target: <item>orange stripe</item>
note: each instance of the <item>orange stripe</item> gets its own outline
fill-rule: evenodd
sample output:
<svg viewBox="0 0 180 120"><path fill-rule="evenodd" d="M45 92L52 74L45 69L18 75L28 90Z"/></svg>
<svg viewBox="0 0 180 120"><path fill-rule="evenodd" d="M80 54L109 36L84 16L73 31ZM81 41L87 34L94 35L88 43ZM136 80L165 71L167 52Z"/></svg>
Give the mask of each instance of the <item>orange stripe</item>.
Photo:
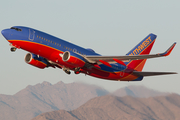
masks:
<svg viewBox="0 0 180 120"><path fill-rule="evenodd" d="M142 71L143 68L145 64L147 59L145 59L140 63L139 64L134 70L141 71Z"/></svg>

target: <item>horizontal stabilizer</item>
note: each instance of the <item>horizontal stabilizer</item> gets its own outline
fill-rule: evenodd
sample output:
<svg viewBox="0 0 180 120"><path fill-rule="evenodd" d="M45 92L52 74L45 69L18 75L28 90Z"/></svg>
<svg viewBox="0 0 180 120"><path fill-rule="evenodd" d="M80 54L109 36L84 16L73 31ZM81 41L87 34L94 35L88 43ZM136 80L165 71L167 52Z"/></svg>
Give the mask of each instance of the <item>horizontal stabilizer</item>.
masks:
<svg viewBox="0 0 180 120"><path fill-rule="evenodd" d="M133 74L139 76L152 76L161 75L174 74L178 74L175 72L145 72L133 71Z"/></svg>

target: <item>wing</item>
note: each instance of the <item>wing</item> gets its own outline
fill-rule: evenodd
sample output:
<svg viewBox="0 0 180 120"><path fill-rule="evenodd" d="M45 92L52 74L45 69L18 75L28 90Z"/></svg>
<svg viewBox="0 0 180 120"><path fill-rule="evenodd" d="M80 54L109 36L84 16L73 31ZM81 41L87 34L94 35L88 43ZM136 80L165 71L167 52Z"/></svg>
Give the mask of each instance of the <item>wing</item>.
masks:
<svg viewBox="0 0 180 120"><path fill-rule="evenodd" d="M104 62L113 63L117 62L118 60L121 61L137 60L144 59L154 58L168 56L171 52L175 46L176 44L175 42L170 48L163 53L156 54L144 55L140 55L124 56L86 56L85 58L88 62L93 63L98 63L104 61Z"/></svg>

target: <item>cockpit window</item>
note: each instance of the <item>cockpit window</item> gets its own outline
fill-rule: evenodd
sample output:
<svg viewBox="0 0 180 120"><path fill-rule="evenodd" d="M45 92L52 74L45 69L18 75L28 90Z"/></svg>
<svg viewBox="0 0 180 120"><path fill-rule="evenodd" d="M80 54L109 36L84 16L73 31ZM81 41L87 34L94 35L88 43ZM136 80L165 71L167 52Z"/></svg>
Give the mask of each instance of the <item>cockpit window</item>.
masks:
<svg viewBox="0 0 180 120"><path fill-rule="evenodd" d="M9 28L11 29L14 29L18 31L23 31L21 29L13 27Z"/></svg>

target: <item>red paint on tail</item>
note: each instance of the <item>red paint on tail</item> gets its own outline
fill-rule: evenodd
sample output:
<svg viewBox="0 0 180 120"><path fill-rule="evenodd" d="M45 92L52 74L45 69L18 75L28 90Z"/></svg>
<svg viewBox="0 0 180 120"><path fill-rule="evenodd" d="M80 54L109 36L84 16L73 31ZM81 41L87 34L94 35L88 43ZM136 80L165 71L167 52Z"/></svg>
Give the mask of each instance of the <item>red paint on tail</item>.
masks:
<svg viewBox="0 0 180 120"><path fill-rule="evenodd" d="M150 34L137 45L128 53L125 55L145 55L149 54L153 46L156 39L156 35L152 34ZM128 67L133 69L137 71L142 71L143 68L146 62L146 59L142 59L144 60L132 60L128 62L125 63Z"/></svg>

